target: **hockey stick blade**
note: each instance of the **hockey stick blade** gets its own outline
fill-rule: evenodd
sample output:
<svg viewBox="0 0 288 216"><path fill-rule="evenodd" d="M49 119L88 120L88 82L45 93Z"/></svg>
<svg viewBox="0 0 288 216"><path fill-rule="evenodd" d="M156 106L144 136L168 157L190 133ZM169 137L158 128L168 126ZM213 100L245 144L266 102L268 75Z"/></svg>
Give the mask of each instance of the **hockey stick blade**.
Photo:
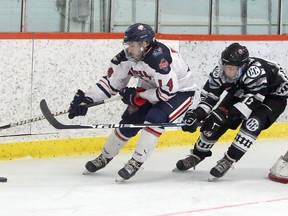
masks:
<svg viewBox="0 0 288 216"><path fill-rule="evenodd" d="M74 129L83 128L79 125L64 125L62 124L58 121L56 119L49 109L47 104L45 100L46 99L44 99L40 101L40 108L47 121L54 127L57 129Z"/></svg>
<svg viewBox="0 0 288 216"><path fill-rule="evenodd" d="M99 129L118 128L139 128L150 127L154 128L159 127L180 127L185 125L182 123L175 123L145 124L103 124L83 125L66 125L59 122L54 116L49 109L45 100L40 101L40 108L47 121L55 128L58 129Z"/></svg>
<svg viewBox="0 0 288 216"><path fill-rule="evenodd" d="M8 129L8 128L20 126L31 123L45 119L45 116L40 116L38 117L32 118L30 119L22 120L18 122L12 123L6 125L0 126L0 130ZM118 100L122 98L122 96L114 96L114 97L103 100L87 105L87 107L91 107L103 104L114 101ZM51 114L54 116L58 116L61 115L66 114L70 111L67 110L61 110L63 111L59 111Z"/></svg>

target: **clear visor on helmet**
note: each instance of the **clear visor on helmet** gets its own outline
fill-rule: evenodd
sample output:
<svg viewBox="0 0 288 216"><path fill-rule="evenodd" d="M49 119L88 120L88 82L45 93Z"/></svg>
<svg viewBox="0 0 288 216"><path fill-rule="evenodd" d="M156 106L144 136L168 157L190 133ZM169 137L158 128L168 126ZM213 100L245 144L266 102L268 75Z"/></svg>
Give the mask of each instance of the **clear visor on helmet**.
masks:
<svg viewBox="0 0 288 216"><path fill-rule="evenodd" d="M133 41L129 42L125 42L123 43L124 47L124 51L127 59L131 61L139 61L143 59L144 53L143 42L140 42Z"/></svg>
<svg viewBox="0 0 288 216"><path fill-rule="evenodd" d="M245 66L245 64L244 64L241 66L232 65L226 64L223 65L221 59L219 61L219 65L223 72L223 78L224 78L226 82L231 83L236 82L242 74L242 72Z"/></svg>

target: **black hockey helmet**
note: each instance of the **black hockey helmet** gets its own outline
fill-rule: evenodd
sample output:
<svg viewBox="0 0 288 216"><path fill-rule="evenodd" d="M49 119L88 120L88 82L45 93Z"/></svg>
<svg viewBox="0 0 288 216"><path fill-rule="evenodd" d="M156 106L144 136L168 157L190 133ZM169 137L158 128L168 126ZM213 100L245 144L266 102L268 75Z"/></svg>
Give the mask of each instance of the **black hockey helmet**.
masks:
<svg viewBox="0 0 288 216"><path fill-rule="evenodd" d="M233 43L227 47L226 48L222 53L221 56L221 64L224 65L231 65L240 67L244 64L248 62L249 57L249 53L247 48L246 47L241 45L238 43Z"/></svg>
<svg viewBox="0 0 288 216"><path fill-rule="evenodd" d="M154 43L155 39L155 33L152 28L152 27L146 24L141 23L137 23L132 25L125 31L124 38L124 43L136 41L136 42L140 42L145 41L150 45L151 45Z"/></svg>

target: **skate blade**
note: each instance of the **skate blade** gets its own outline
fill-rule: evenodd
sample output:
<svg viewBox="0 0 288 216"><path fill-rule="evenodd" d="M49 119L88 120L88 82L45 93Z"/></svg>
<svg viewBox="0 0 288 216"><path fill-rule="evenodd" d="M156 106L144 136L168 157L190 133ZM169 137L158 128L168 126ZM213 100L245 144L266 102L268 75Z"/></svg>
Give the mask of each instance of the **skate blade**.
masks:
<svg viewBox="0 0 288 216"><path fill-rule="evenodd" d="M89 172L89 171L85 169L82 174L85 175L90 175L94 173L95 172Z"/></svg>
<svg viewBox="0 0 288 216"><path fill-rule="evenodd" d="M213 182L218 181L219 178L211 175L208 179L208 182Z"/></svg>
<svg viewBox="0 0 288 216"><path fill-rule="evenodd" d="M176 167L173 169L172 168L172 172L179 173L180 172L184 172L180 170Z"/></svg>
<svg viewBox="0 0 288 216"><path fill-rule="evenodd" d="M126 180L119 176L118 175L115 179L116 184L117 183L121 183L126 182Z"/></svg>

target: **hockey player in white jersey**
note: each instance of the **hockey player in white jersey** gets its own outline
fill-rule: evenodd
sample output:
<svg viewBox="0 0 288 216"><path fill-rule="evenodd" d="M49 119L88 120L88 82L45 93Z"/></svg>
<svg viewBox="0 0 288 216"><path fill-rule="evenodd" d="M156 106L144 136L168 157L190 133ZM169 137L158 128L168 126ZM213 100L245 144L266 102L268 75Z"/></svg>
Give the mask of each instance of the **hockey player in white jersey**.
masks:
<svg viewBox="0 0 288 216"><path fill-rule="evenodd" d="M82 106L83 105L98 101L112 97L118 93L123 97L122 101L128 106L122 117L121 123L130 123L134 124L141 123L165 123L172 122L185 112L191 104L196 87L195 81L189 68L180 55L174 50L155 40L155 34L151 26L141 23L136 23L128 28L125 33L123 43L125 48L112 59L106 75L101 78L96 84L90 87L86 93L81 90L78 91L70 105L69 114L69 119L79 115L85 115L88 109ZM163 132L165 128L151 128L147 127L142 130L135 150L132 157L118 173L120 177L126 180L130 179L135 174L150 155L157 144L159 138ZM121 148L133 137L138 133L140 129L132 128L121 128L114 130L105 143L101 153L96 159L87 162L85 166L88 172L95 172L105 167L118 153ZM131 77L139 78L137 88L127 87L129 81Z"/></svg>
<svg viewBox="0 0 288 216"><path fill-rule="evenodd" d="M203 123L200 136L196 142L188 157L177 162L176 167L180 170L187 170L194 167L206 158L212 155L211 149L221 136L229 129L235 130L240 125L240 129L235 138L222 159L217 162L216 166L212 168L210 172L212 179L222 177L232 167L233 163L239 161L252 145L262 130L269 128L276 120L285 109L287 104L288 86L288 76L278 64L258 58L253 57L249 57L248 49L238 43L232 43L222 52L219 64L210 74L208 80L204 86L201 95L201 100L196 109L192 110L188 110L183 119L185 126L181 128L185 131L194 132L201 121ZM219 106L216 106L225 89L227 94L220 103Z"/></svg>

